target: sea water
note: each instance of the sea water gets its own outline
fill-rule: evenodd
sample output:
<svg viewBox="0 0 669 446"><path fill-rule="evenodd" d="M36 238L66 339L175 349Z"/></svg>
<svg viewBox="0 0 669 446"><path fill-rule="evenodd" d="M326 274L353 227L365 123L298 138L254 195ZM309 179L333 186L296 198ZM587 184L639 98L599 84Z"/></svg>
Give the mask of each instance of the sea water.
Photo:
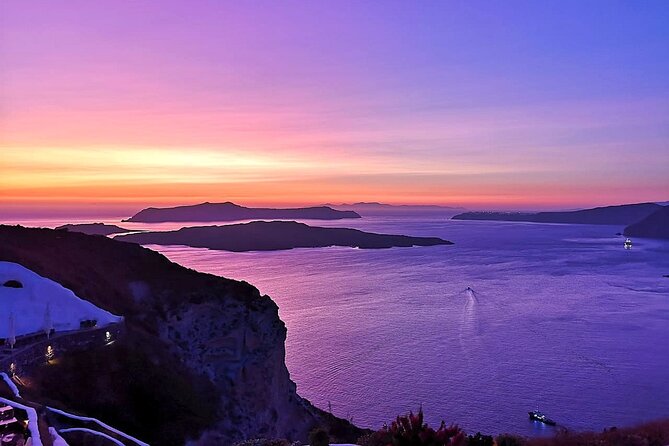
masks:
<svg viewBox="0 0 669 446"><path fill-rule="evenodd" d="M149 246L184 266L249 282L278 302L280 318L287 324L286 363L300 394L319 406L364 427L378 428L398 415L423 407L429 423L454 422L471 432L535 435L553 432L553 428L529 421L527 411L538 408L568 429L585 430L627 425L669 416L669 277L669 242L635 238L632 250L623 249L622 227L605 226L459 221L436 217L408 218L377 218L307 223L325 226L343 226L378 232L443 237L455 245L375 250L343 248L301 249L272 252L233 253L177 246ZM123 224L131 229L180 227L188 224Z"/></svg>

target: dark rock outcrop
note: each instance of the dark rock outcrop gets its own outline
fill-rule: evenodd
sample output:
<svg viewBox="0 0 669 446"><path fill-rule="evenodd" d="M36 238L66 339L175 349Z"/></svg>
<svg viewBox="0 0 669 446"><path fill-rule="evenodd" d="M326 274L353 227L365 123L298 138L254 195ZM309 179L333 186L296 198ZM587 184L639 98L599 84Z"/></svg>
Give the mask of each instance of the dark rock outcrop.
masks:
<svg viewBox="0 0 669 446"><path fill-rule="evenodd" d="M603 225L628 225L638 221L648 216L663 207L654 203L642 203L602 207L575 211L559 212L521 213L507 212L467 212L456 215L451 219L460 220L480 220L513 221L548 223L584 224Z"/></svg>
<svg viewBox="0 0 669 446"><path fill-rule="evenodd" d="M446 245L453 243L436 237L416 237L370 233L348 228L334 228L314 227L301 223L290 221L257 221L252 223L217 226L188 227L174 231L148 232L118 236L117 239L143 244L181 245L239 252L246 251L261 251L316 247L341 246L372 249L377 248Z"/></svg>
<svg viewBox="0 0 669 446"><path fill-rule="evenodd" d="M85 224L68 224L57 227L56 230L65 230L75 232L79 232L90 235L103 235L105 236L118 233L129 232L129 230L115 225L110 225L102 223L89 223Z"/></svg>
<svg viewBox="0 0 669 446"><path fill-rule="evenodd" d="M3 283L4 288L5 287L12 288L23 288L23 284L20 281L11 279Z"/></svg>
<svg viewBox="0 0 669 446"><path fill-rule="evenodd" d="M212 203L206 202L201 204L164 208L146 208L124 221L153 223L160 222L201 222L232 221L258 219L302 219L335 220L349 218L361 218L356 212L336 210L326 206L314 207L277 209L271 208L251 208L238 205L230 202L220 203Z"/></svg>
<svg viewBox="0 0 669 446"><path fill-rule="evenodd" d="M343 420L337 419L316 408L297 394L284 363L285 326L279 318L276 303L249 284L191 270L171 262L160 254L135 244L73 232L0 225L0 260L18 263L73 290L76 294L111 312L125 316L126 335L110 348L83 353L63 360L60 365L44 369L27 391L31 399L49 398L53 404L99 418L152 444L181 445L188 440L200 445L230 444L239 439L258 437L306 440L310 430L319 425L336 426L343 440L353 441L361 431Z"/></svg>
<svg viewBox="0 0 669 446"><path fill-rule="evenodd" d="M655 212L643 219L626 227L624 231L624 235L629 236L652 238L669 239L669 206L661 208Z"/></svg>

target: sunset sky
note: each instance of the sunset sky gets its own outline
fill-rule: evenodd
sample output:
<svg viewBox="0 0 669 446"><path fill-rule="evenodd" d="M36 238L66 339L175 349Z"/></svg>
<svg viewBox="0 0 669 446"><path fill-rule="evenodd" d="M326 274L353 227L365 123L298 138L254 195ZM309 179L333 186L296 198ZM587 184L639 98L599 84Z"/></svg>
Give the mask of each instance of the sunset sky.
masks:
<svg viewBox="0 0 669 446"><path fill-rule="evenodd" d="M243 204L293 205L361 201L458 205L473 208L561 208L669 199L669 1L403 1L43 1L9 0L0 3L0 213L93 206L131 212L144 206L231 200Z"/></svg>

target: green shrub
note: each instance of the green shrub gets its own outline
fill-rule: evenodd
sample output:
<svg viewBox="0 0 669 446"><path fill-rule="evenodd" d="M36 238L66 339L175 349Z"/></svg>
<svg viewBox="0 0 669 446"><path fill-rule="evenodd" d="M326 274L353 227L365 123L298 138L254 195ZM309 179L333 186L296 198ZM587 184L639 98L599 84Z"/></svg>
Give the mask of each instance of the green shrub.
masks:
<svg viewBox="0 0 669 446"><path fill-rule="evenodd" d="M309 440L310 446L329 446L329 437L328 432L321 428L315 428L309 435Z"/></svg>
<svg viewBox="0 0 669 446"><path fill-rule="evenodd" d="M453 425L447 428L443 420L438 430L434 430L425 423L422 409L415 415L411 412L405 416L398 416L396 420L389 426L385 426L378 431L363 437L359 441L362 446L459 446L464 445L466 437L460 428Z"/></svg>
<svg viewBox="0 0 669 446"><path fill-rule="evenodd" d="M493 446L494 440L492 436L483 435L478 431L477 434L468 436L466 442L468 446Z"/></svg>
<svg viewBox="0 0 669 446"><path fill-rule="evenodd" d="M521 437L516 436L509 434L503 434L496 437L496 442L497 446L521 446L525 443Z"/></svg>

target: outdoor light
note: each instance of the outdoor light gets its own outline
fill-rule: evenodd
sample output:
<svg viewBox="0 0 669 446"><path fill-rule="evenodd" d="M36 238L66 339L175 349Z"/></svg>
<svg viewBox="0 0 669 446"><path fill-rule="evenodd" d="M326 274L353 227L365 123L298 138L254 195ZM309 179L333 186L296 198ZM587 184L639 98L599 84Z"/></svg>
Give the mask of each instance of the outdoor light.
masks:
<svg viewBox="0 0 669 446"><path fill-rule="evenodd" d="M46 352L45 356L47 361L53 359L54 355L54 350L52 346L50 345L46 347Z"/></svg>

